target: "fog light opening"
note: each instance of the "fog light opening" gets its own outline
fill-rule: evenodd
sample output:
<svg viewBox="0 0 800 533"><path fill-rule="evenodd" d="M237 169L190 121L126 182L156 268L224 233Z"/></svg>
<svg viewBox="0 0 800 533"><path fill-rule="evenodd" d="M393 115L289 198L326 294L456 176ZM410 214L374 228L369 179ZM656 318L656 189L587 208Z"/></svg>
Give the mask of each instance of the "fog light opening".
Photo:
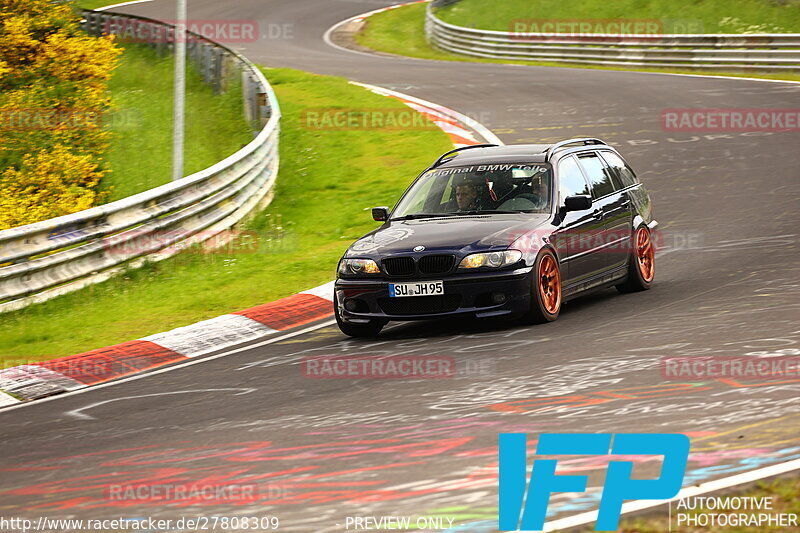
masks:
<svg viewBox="0 0 800 533"><path fill-rule="evenodd" d="M506 302L507 300L507 296L505 293L499 292L493 292L492 295L492 302L495 304L501 304Z"/></svg>
<svg viewBox="0 0 800 533"><path fill-rule="evenodd" d="M344 307L347 311L354 312L356 311L358 307L358 302L353 299L349 299L344 302Z"/></svg>

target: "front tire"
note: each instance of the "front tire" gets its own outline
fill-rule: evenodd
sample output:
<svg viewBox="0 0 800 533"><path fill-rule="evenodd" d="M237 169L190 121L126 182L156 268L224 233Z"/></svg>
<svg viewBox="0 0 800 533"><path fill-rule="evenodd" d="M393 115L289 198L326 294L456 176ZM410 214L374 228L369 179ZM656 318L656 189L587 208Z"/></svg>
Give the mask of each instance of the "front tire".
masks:
<svg viewBox="0 0 800 533"><path fill-rule="evenodd" d="M655 275L655 248L653 244L649 227L642 225L632 235L627 278L625 282L615 287L622 293L628 293L641 291L650 289Z"/></svg>
<svg viewBox="0 0 800 533"><path fill-rule="evenodd" d="M334 312L337 324L341 332L348 336L356 338L373 338L379 335L386 322L374 319L370 320L368 324L357 324L349 323L343 320L340 315L338 303L334 294Z"/></svg>
<svg viewBox="0 0 800 533"><path fill-rule="evenodd" d="M562 303L562 282L557 258L550 249L544 249L539 253L534 267L531 286L531 307L525 318L526 322L533 324L552 322L558 318Z"/></svg>

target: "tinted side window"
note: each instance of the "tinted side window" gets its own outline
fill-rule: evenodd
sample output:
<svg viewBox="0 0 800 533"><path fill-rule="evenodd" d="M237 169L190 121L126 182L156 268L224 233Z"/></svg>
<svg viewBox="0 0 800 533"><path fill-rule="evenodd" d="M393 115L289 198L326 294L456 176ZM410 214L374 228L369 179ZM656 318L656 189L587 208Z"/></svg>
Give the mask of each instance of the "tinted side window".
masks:
<svg viewBox="0 0 800 533"><path fill-rule="evenodd" d="M591 184L593 197L598 198L613 193L615 189L611 178L611 174L610 170L596 154L579 155L580 165L584 170Z"/></svg>
<svg viewBox="0 0 800 533"><path fill-rule="evenodd" d="M562 205L566 197L578 195L590 195L588 185L574 157L570 156L561 160L558 167L559 185L560 196Z"/></svg>
<svg viewBox="0 0 800 533"><path fill-rule="evenodd" d="M603 152L602 156L612 169L614 169L621 182L622 187L628 187L634 185L636 181L635 175L632 169L627 165L623 159L616 154L611 152Z"/></svg>

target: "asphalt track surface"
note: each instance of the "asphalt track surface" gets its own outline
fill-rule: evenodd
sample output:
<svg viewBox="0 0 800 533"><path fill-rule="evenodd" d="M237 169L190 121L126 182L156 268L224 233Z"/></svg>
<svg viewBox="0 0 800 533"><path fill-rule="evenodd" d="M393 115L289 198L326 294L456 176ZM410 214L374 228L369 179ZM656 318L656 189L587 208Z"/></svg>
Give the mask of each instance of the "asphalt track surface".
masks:
<svg viewBox="0 0 800 533"><path fill-rule="evenodd" d="M568 304L557 322L543 326L495 325L458 321L391 325L377 341L348 340L331 326L193 366L2 413L0 515L70 517L279 516L282 531L343 532L347 516L440 515L454 518L461 531L493 531L496 522L498 432L527 432L531 441L541 432L684 432L693 438L686 486L800 457L800 381L663 380L660 359L670 356L770 356L800 353L800 254L798 248L798 132L708 134L664 132L659 119L665 108L796 108L800 102L800 84L574 69L439 62L357 54L329 47L321 37L332 24L390 2L327 0L191 0L191 19L256 19L261 25L288 24L292 34L237 47L256 62L340 76L393 89L454 108L481 121L508 143L553 141L574 136L596 136L615 144L639 172L652 197L666 242L657 259L657 281L650 292L622 296L610 289ZM325 380L304 378L300 364L305 356L405 355L452 358L459 369L455 378L415 380ZM110 498L109 487L146 481L168 484L213 483L259 485L258 502L120 501ZM569 471L590 472L592 489L587 495L553 496L551 516L561 517L596 508L605 458L567 459ZM134 14L171 19L174 1L159 0L120 9ZM638 461L635 470L647 476L660 461Z"/></svg>

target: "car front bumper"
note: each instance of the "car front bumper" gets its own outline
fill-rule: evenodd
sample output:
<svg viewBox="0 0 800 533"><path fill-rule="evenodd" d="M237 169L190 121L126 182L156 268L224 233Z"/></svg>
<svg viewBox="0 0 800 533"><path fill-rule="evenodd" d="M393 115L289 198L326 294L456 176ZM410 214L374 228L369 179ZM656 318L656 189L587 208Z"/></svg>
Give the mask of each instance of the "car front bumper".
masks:
<svg viewBox="0 0 800 533"><path fill-rule="evenodd" d="M444 296L389 297L389 284L423 281L432 281L432 279L402 279L390 280L380 279L372 280L338 279L335 283L336 298L340 317L347 322L364 323L374 319L385 320L419 320L468 315L481 318L527 312L530 308L532 266L508 271L461 274L435 278L444 282ZM504 295L504 301L498 302L499 295Z"/></svg>

